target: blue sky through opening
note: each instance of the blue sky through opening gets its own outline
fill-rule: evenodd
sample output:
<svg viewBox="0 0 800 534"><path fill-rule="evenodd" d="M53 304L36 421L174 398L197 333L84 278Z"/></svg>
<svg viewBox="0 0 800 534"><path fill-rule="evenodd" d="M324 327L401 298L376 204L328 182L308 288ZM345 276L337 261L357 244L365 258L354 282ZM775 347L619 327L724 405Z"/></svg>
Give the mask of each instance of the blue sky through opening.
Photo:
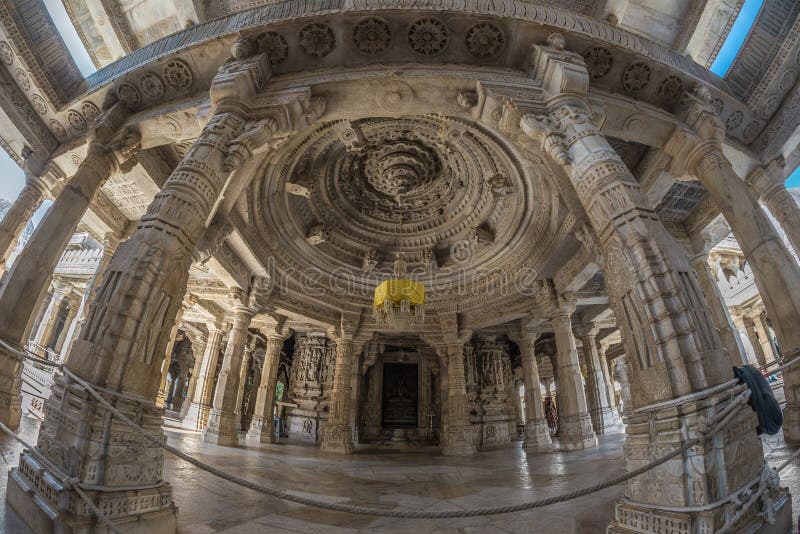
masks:
<svg viewBox="0 0 800 534"><path fill-rule="evenodd" d="M62 0L44 0L44 4L72 57L81 73L85 77L95 72L96 68L88 53L64 7Z"/></svg>
<svg viewBox="0 0 800 534"><path fill-rule="evenodd" d="M714 62L709 70L721 77L725 75L731 66L749 32L758 13L763 3L763 0L745 0L745 1L729 33Z"/></svg>

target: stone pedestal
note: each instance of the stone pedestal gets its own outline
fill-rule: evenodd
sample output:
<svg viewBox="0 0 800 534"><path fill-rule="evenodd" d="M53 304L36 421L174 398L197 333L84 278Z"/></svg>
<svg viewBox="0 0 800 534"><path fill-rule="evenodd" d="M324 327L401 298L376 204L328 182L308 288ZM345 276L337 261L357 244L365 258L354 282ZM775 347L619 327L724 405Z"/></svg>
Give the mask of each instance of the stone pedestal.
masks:
<svg viewBox="0 0 800 534"><path fill-rule="evenodd" d="M277 439L273 432L274 424L274 396L281 350L283 343L283 336L272 335L267 338L267 347L259 386L257 390L253 418L247 434L247 439L264 443L272 443Z"/></svg>
<svg viewBox="0 0 800 534"><path fill-rule="evenodd" d="M725 511L734 511L725 506L702 512L685 512L662 510L660 506L682 507L701 506L716 502L737 491L745 484L759 475L764 463L755 460L763 457L761 443L754 430L758 418L748 406L738 412L738 416L715 437L658 467L628 481L624 497L615 505L615 518L608 528L609 533L662 532L660 525L670 525L668 532L716 532L726 521ZM653 412L631 415L627 420L625 454L629 471L638 468L680 447L689 440L698 437L699 425L715 419L716 415L730 400L730 394L723 394L703 400ZM767 493L777 506L776 525L768 525L755 514L762 508L760 504L755 505L733 532L788 532L791 527L791 502L785 489L776 489Z"/></svg>
<svg viewBox="0 0 800 534"><path fill-rule="evenodd" d="M236 310L222 366L219 375L212 409L209 415L208 424L203 436L205 441L221 445L237 446L240 421L240 412L241 406L237 404L239 390L244 385L240 383L241 371L247 339L247 330L253 316L253 310L239 306Z"/></svg>
<svg viewBox="0 0 800 534"><path fill-rule="evenodd" d="M61 470L77 478L83 485L103 488L86 492L122 532L174 534L177 527L177 509L172 500L170 484L162 480L163 450L153 445L124 423L114 418L81 387L62 376L56 376L51 396L44 404L45 419L39 433L37 449ZM10 505L36 533L68 532L72 533L106 531L79 497L63 487L27 452L23 452L18 466L10 472L6 498ZM138 423L151 435L161 435L162 410L136 398L104 391L105 398L116 408Z"/></svg>

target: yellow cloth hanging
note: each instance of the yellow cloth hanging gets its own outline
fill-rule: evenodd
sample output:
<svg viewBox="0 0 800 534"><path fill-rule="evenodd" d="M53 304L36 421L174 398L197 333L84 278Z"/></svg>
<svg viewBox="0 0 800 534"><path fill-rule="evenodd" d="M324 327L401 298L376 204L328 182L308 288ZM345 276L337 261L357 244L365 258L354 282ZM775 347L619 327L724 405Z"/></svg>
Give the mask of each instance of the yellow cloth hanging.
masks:
<svg viewBox="0 0 800 534"><path fill-rule="evenodd" d="M377 286L374 292L374 307L382 307L387 300L398 305L403 300L408 300L411 305L421 305L425 303L425 292L423 284L409 280L403 279L388 279Z"/></svg>

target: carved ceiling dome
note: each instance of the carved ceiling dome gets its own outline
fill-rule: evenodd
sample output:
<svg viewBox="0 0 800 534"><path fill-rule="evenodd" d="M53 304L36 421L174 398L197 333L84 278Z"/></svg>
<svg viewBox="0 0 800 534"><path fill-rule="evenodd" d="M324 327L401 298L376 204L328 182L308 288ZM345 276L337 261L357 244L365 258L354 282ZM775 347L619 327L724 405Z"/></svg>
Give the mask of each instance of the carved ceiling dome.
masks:
<svg viewBox="0 0 800 534"><path fill-rule="evenodd" d="M520 266L535 256L534 245L546 232L552 201L539 169L533 178L507 147L487 131L468 121L434 114L399 118L382 117L326 122L294 145L281 148L282 156L271 164L255 188L255 232L264 238L273 257L279 260L278 268L297 271L312 266L328 273L344 270L357 278L374 269L389 270L397 253L403 253L409 267L428 280L438 268L467 269Z"/></svg>

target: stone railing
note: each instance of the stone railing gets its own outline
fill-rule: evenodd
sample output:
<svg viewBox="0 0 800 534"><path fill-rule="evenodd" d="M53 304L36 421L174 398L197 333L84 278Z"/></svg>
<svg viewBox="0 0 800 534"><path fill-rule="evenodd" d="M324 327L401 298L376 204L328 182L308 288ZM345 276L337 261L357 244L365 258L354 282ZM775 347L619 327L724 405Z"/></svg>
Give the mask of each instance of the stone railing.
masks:
<svg viewBox="0 0 800 534"><path fill-rule="evenodd" d="M55 269L55 274L83 275L87 275L91 276L96 270L103 256L103 249L87 249L85 250L71 250L65 251Z"/></svg>

